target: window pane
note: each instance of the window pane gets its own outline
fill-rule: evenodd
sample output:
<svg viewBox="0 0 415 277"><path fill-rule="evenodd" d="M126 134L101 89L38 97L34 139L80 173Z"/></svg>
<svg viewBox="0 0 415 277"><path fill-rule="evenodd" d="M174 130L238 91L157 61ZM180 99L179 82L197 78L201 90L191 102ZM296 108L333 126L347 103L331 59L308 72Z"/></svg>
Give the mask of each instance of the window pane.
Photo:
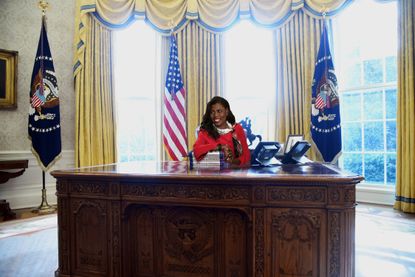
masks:
<svg viewBox="0 0 415 277"><path fill-rule="evenodd" d="M268 122L268 116L267 109L263 109L269 104L261 99L250 97L252 98L242 98L238 99L229 97L230 105L233 112L236 118L236 121L239 122L247 117L251 119L251 129L253 134L258 135L264 136L267 132L267 126L266 122ZM252 105L253 102L256 105ZM247 106L250 109L246 109Z"/></svg>
<svg viewBox="0 0 415 277"><path fill-rule="evenodd" d="M364 61L364 84L373 84L382 83L383 79L382 61L378 59L379 60L372 60Z"/></svg>
<svg viewBox="0 0 415 277"><path fill-rule="evenodd" d="M389 89L391 90L386 90L385 95L386 93L386 118L389 119L396 119L397 116L396 89Z"/></svg>
<svg viewBox="0 0 415 277"><path fill-rule="evenodd" d="M341 118L344 122L360 120L361 108L361 102L360 100L361 98L359 93L345 93L342 95L340 109L341 107Z"/></svg>
<svg viewBox="0 0 415 277"><path fill-rule="evenodd" d="M362 140L361 127L360 123L345 123L342 125L343 147L344 151L361 151L362 149Z"/></svg>
<svg viewBox="0 0 415 277"><path fill-rule="evenodd" d="M375 91L373 92L368 92L364 93L364 108L363 106L364 119L383 119L383 100L382 91Z"/></svg>
<svg viewBox="0 0 415 277"><path fill-rule="evenodd" d="M114 80L117 120L117 135L118 161L151 160L156 159L157 145L153 142L157 141L156 136L156 107L155 103L156 99L156 72L157 64L156 60L158 49L156 43L156 33L142 21L137 21L125 29L114 31Z"/></svg>
<svg viewBox="0 0 415 277"><path fill-rule="evenodd" d="M355 0L337 16L333 20L334 59L338 76L342 119L342 136L343 154L339 161L341 166L345 168L357 168L358 159L352 159L349 155L364 155L364 160L360 160L362 172L366 182L378 185L392 185L395 181L396 153L396 135L397 91L396 93L398 40L397 25L397 1ZM361 94L361 103L350 95ZM361 142L362 147L358 148L358 141ZM361 126L361 131L357 131L358 126Z"/></svg>
<svg viewBox="0 0 415 277"><path fill-rule="evenodd" d="M154 113L154 105L151 100L137 99L130 99L121 101L119 105L123 108L118 110L118 117L125 120L118 120L118 145L122 146L119 150L120 161L151 160L155 159L156 145L153 141L156 141L155 132L152 132L155 123L153 118L150 115ZM146 117L146 121L142 119Z"/></svg>
<svg viewBox="0 0 415 277"><path fill-rule="evenodd" d="M396 182L396 154L389 154L386 156L387 162L387 185L391 185L394 186Z"/></svg>
<svg viewBox="0 0 415 277"><path fill-rule="evenodd" d="M386 66L385 64L386 72L386 82L396 82L397 80L397 63L396 56L391 56L393 57L387 57L386 60Z"/></svg>
<svg viewBox="0 0 415 277"><path fill-rule="evenodd" d="M264 140L273 139L274 134L273 130L276 124L275 107L275 60L269 57L274 57L273 35L270 30L256 26L249 21L241 21L230 30L224 34L225 47L224 54L225 74L224 72L225 92L225 96L229 102L237 121L243 120L247 117L251 118L252 131L254 134L261 135Z"/></svg>
<svg viewBox="0 0 415 277"><path fill-rule="evenodd" d="M383 151L384 149L383 136L383 123L381 122L367 122L365 123L364 124L364 147L365 151Z"/></svg>
<svg viewBox="0 0 415 277"><path fill-rule="evenodd" d="M361 85L361 66L360 62L351 65L345 70L344 75L344 79L340 81L345 89L353 88L358 86Z"/></svg>
<svg viewBox="0 0 415 277"><path fill-rule="evenodd" d="M387 121L386 124L386 141L387 151L390 152L396 152L396 122L394 121Z"/></svg>
<svg viewBox="0 0 415 277"><path fill-rule="evenodd" d="M384 183L384 155L382 154L365 154L364 158L365 168L365 182L370 183L372 182L377 183Z"/></svg>
<svg viewBox="0 0 415 277"><path fill-rule="evenodd" d="M356 174L363 175L362 168L362 155L360 154L343 153L344 169L345 169Z"/></svg>

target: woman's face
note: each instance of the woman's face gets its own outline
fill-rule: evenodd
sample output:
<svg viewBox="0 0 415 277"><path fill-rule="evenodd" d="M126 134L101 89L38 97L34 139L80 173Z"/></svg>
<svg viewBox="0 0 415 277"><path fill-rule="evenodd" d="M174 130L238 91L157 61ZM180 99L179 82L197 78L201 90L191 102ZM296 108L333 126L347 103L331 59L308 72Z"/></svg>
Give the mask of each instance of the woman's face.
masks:
<svg viewBox="0 0 415 277"><path fill-rule="evenodd" d="M214 125L218 128L223 129L228 127L226 121L228 115L228 111L222 104L218 103L211 105L211 110L210 117Z"/></svg>

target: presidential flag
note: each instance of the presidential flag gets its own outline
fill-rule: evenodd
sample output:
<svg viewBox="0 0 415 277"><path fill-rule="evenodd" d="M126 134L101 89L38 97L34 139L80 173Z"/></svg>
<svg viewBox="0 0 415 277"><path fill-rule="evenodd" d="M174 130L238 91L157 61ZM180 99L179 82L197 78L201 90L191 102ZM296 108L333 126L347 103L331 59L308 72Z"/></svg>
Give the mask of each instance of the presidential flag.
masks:
<svg viewBox="0 0 415 277"><path fill-rule="evenodd" d="M163 102L164 102L163 127L163 141L166 149L169 155L172 160L181 160L187 156L187 143L186 120L186 94L180 72L180 67L178 59L178 52L175 38L173 34L171 35L170 54L170 59L166 76L165 85L165 92Z"/></svg>
<svg viewBox="0 0 415 277"><path fill-rule="evenodd" d="M340 155L342 146L341 139L341 127L339 101L337 82L334 69L332 57L330 53L326 24L324 22L317 59L315 64L315 68L312 86L311 136L314 143L325 162L335 163Z"/></svg>
<svg viewBox="0 0 415 277"><path fill-rule="evenodd" d="M28 134L32 144L32 152L37 158L42 170L47 171L61 155L61 137L60 122L59 99L57 81L47 35L45 23L45 16L43 16L40 36L31 79L30 94L30 101L28 127Z"/></svg>

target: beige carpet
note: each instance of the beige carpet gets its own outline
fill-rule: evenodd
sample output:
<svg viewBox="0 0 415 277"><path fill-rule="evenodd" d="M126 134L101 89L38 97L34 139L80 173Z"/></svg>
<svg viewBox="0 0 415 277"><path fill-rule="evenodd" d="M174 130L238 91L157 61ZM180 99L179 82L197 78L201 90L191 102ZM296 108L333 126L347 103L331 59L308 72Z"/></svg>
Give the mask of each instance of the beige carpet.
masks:
<svg viewBox="0 0 415 277"><path fill-rule="evenodd" d="M33 218L9 221L0 223L0 277L54 277L54 272L58 267L57 219L56 214L39 216Z"/></svg>
<svg viewBox="0 0 415 277"><path fill-rule="evenodd" d="M26 234L33 232L39 231L52 228L56 228L57 224L57 218L56 214L51 214L49 215L39 216L26 219L7 221L0 223L0 239L12 236Z"/></svg>
<svg viewBox="0 0 415 277"><path fill-rule="evenodd" d="M358 205L356 211L356 273L356 277L415 277L415 214L407 214L394 210L390 207L386 207L371 205Z"/></svg>

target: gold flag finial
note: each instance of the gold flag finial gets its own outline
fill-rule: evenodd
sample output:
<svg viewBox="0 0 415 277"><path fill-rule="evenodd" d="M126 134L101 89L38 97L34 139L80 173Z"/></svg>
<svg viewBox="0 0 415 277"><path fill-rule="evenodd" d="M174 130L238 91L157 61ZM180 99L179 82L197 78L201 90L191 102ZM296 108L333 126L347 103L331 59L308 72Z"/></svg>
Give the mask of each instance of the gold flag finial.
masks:
<svg viewBox="0 0 415 277"><path fill-rule="evenodd" d="M43 15L45 15L47 9L49 5L47 1L44 0L40 0L38 3L39 8L42 10Z"/></svg>

